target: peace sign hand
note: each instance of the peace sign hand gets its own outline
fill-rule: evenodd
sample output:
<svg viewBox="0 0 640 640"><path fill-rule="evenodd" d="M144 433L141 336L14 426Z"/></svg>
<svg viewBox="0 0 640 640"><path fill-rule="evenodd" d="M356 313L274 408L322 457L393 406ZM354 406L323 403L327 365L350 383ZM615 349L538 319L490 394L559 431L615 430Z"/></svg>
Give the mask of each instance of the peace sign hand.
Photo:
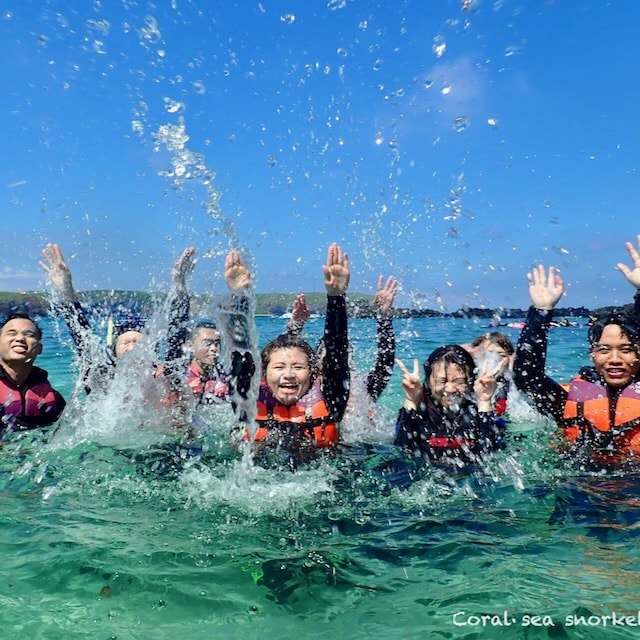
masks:
<svg viewBox="0 0 640 640"><path fill-rule="evenodd" d="M402 387L405 394L405 400L403 406L407 409L417 409L422 399L422 384L419 373L419 363L417 359L414 359L413 367L413 371L409 371L401 359L394 360L402 372Z"/></svg>

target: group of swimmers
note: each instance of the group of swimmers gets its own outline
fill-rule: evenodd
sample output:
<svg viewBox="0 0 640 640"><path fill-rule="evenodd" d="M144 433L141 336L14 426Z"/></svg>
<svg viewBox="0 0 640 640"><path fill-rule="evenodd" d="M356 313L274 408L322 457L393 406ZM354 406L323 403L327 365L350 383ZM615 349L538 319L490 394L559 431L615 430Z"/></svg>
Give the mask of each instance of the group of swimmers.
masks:
<svg viewBox="0 0 640 640"><path fill-rule="evenodd" d="M395 358L395 340L391 311L399 283L394 277L380 278L373 302L377 315L377 358L368 376L354 376L350 359L346 297L350 276L349 257L337 243L330 245L322 270L327 299L324 331L319 345L313 346L302 336L309 311L302 293L295 298L291 320L284 331L258 353L252 306L253 273L237 250L228 252L223 275L230 294L220 306L217 322L193 320L187 281L195 265L195 249L187 248L174 265L167 314L165 361L149 374L163 382L166 395L162 400L178 423L188 410L197 411L200 405L227 404L235 415L232 439L251 442L254 458L263 461L283 460L292 470L326 452L339 451L342 429L351 412L369 413L390 381L395 364L401 372L404 397L393 432L393 442L403 454L453 471L475 467L487 454L507 447L506 396L507 378L528 397L539 412L555 420L563 435L562 451L583 463L606 467L631 466L640 454L640 234L637 250L631 242L625 245L634 266L616 265L636 291L631 314L614 313L594 320L587 333L591 363L567 384L559 384L544 373L548 332L553 320L553 310L564 293L564 283L556 269L538 266L528 275L531 304L515 350L507 336L496 331L481 336L470 345L446 344L434 350L424 364L422 378L417 359L411 368ZM52 386L45 371L33 364L42 350L42 333L35 321L25 314L13 314L0 325L0 438L11 432L52 425L60 418L66 403ZM64 319L83 363L80 379L87 393L99 393L112 378L121 358L137 349L146 328L137 322L116 325L112 346L98 358L99 342L72 285L71 273L59 247L51 243L44 248L42 265L55 292L55 311Z"/></svg>

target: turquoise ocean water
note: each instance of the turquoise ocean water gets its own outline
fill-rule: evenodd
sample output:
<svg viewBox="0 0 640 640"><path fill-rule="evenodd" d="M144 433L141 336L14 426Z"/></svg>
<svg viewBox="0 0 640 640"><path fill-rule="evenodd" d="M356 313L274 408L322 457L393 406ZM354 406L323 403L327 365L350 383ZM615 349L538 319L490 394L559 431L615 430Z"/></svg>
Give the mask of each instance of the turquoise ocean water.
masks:
<svg viewBox="0 0 640 640"><path fill-rule="evenodd" d="M433 471L404 491L334 461L325 461L295 473L256 468L230 451L225 440L228 415L210 415L210 448L203 457L179 459L168 468L156 446L79 441L68 447L50 447L47 433L30 433L4 442L0 451L0 638L131 640L156 639L423 638L640 638L640 553L639 547L640 483L637 476L589 476L561 467L549 446L553 429L517 398L513 400L509 449L494 458L476 476L452 478ZM437 344L466 341L487 329L472 320L395 320L399 358L422 360ZM584 327L552 329L548 368L560 380L568 379L586 359ZM373 428L356 416L347 439L388 442L401 396L397 370L381 401L381 417ZM47 339L39 364L48 369L55 385L69 395L74 385L73 358L65 339L46 325ZM365 373L374 359L375 324L360 319L349 324L357 369ZM283 319L258 318L261 344L282 330ZM89 422L98 429L113 417L107 410L90 415ZM311 337L319 335L322 319L308 324ZM505 329L515 341L518 331Z"/></svg>

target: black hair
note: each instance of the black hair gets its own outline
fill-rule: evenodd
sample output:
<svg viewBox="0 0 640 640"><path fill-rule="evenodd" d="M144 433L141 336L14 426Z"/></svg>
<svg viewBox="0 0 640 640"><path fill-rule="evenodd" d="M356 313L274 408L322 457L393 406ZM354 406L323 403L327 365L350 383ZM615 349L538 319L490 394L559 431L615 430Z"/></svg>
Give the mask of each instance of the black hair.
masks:
<svg viewBox="0 0 640 640"><path fill-rule="evenodd" d="M40 327L36 321L26 313L20 312L15 312L5 317L5 318L0 325L0 332L3 330L6 324L15 319L22 319L30 321L34 326L36 332L36 336L39 341L42 340L42 331Z"/></svg>
<svg viewBox="0 0 640 640"><path fill-rule="evenodd" d="M508 355L512 355L516 352L513 343L509 337L505 334L497 331L482 334L475 338L471 344L472 347L477 347L481 345L486 341L488 341L504 350Z"/></svg>
<svg viewBox="0 0 640 640"><path fill-rule="evenodd" d="M193 339L199 330L204 329L214 330L218 331L217 323L213 320L206 319L202 319L195 322L190 329L189 334L190 338Z"/></svg>
<svg viewBox="0 0 640 640"><path fill-rule="evenodd" d="M475 363L472 356L462 346L455 344L440 346L430 354L423 365L425 377L424 386L425 392L431 395L429 387L429 381L433 365L442 361L445 365L454 364L460 367L464 371L468 386L473 389L475 381Z"/></svg>
<svg viewBox="0 0 640 640"><path fill-rule="evenodd" d="M308 361L312 374L312 381L316 378L318 371L316 355L311 345L299 336L286 333L278 336L269 342L261 351L261 360L263 373L266 370L271 358L273 352L279 349L286 349L297 348L303 351L307 355Z"/></svg>
<svg viewBox="0 0 640 640"><path fill-rule="evenodd" d="M613 312L596 319L589 328L588 333L588 339L589 347L592 348L598 343L606 326L615 325L620 327L621 334L629 339L636 346L640 344L640 323L633 317L627 314L617 312Z"/></svg>

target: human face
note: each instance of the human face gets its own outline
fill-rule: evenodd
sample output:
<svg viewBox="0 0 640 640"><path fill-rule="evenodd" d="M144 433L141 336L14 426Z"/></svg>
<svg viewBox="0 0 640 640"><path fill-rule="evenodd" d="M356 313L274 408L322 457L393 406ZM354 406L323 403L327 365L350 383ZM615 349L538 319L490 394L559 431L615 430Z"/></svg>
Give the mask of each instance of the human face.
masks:
<svg viewBox="0 0 640 640"><path fill-rule="evenodd" d="M117 337L114 351L116 358L120 358L125 353L132 350L137 342L137 341L141 339L143 334L137 331L125 331Z"/></svg>
<svg viewBox="0 0 640 640"><path fill-rule="evenodd" d="M591 356L597 372L601 375L607 385L616 389L626 387L635 379L640 371L640 361L638 355L638 346L633 344L628 338L622 334L621 328L617 325L605 325L599 340L591 349Z"/></svg>
<svg viewBox="0 0 640 640"><path fill-rule="evenodd" d="M443 406L447 408L453 408L459 405L469 390L467 378L464 369L457 364L440 361L433 364L431 370L429 380L429 387L433 398Z"/></svg>
<svg viewBox="0 0 640 640"><path fill-rule="evenodd" d="M5 324L0 334L0 359L7 363L32 363L42 351L42 346L37 329L33 322L27 319L19 318L15 318Z"/></svg>
<svg viewBox="0 0 640 640"><path fill-rule="evenodd" d="M473 355L475 361L478 368L482 369L482 364L486 363L488 369L494 371L494 375L498 376L502 376L509 367L513 358L504 348L488 339L487 339L475 348Z"/></svg>
<svg viewBox="0 0 640 640"><path fill-rule="evenodd" d="M311 383L311 370L307 355L304 351L296 347L282 348L274 350L270 358L264 374L265 382L276 399L284 405L292 405L309 390Z"/></svg>
<svg viewBox="0 0 640 640"><path fill-rule="evenodd" d="M196 334L192 341L190 346L193 354L193 358L197 364L203 367L209 367L216 364L218 360L220 352L220 334L216 329L210 328L201 328L196 331Z"/></svg>

